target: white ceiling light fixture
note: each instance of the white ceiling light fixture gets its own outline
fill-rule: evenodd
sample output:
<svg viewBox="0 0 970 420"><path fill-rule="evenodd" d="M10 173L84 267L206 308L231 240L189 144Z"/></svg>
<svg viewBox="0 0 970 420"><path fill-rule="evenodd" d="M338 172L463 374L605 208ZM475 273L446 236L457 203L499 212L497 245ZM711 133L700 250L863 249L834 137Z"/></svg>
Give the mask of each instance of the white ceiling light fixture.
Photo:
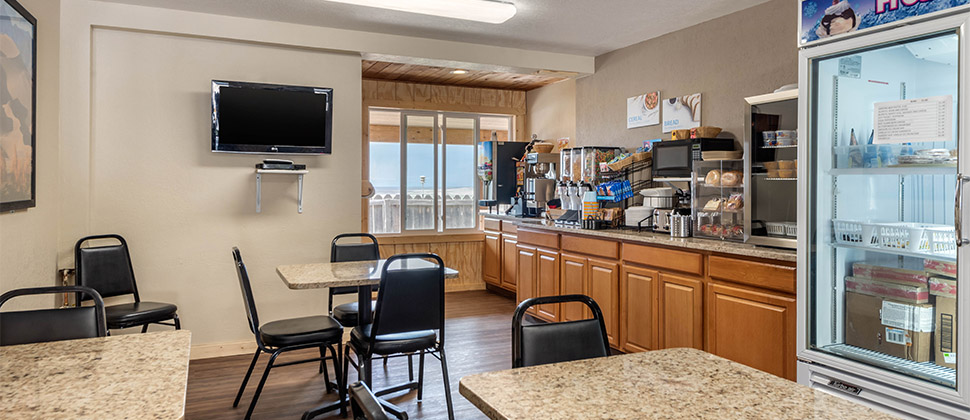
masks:
<svg viewBox="0 0 970 420"><path fill-rule="evenodd" d="M455 69L457 70L453 70L449 73L454 74L459 74L457 75L467 74L468 72L467 70L459 69Z"/></svg>
<svg viewBox="0 0 970 420"><path fill-rule="evenodd" d="M334 2L415 13L450 18L475 21L496 24L504 23L516 14L516 8L514 4L506 2L490 0L326 0Z"/></svg>

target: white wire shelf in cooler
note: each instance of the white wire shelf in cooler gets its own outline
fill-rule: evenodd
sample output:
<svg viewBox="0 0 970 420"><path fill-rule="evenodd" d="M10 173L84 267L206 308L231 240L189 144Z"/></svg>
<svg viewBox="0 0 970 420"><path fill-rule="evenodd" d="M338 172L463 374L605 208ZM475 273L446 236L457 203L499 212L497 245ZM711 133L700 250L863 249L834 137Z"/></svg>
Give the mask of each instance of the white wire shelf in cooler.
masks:
<svg viewBox="0 0 970 420"><path fill-rule="evenodd" d="M834 243L839 246L894 253L919 257L955 259L956 253L955 231L952 226L902 222L867 222L847 220L833 220Z"/></svg>
<svg viewBox="0 0 970 420"><path fill-rule="evenodd" d="M940 366L930 362L917 362L846 344L831 344L821 348L826 351L856 360L862 361L894 371L922 378L940 384L948 386L955 386L956 376L955 369Z"/></svg>

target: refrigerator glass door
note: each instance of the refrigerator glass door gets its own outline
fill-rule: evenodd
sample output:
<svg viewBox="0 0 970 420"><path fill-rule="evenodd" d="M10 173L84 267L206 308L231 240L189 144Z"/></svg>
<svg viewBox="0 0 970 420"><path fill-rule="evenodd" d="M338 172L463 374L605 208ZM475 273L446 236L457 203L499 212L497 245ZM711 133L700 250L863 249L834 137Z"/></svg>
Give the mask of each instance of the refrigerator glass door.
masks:
<svg viewBox="0 0 970 420"><path fill-rule="evenodd" d="M956 29L813 59L809 63L812 98L810 108L811 139L808 226L816 232L809 238L807 345L811 349L948 388L956 388L956 261L954 205L957 170L960 39Z"/></svg>

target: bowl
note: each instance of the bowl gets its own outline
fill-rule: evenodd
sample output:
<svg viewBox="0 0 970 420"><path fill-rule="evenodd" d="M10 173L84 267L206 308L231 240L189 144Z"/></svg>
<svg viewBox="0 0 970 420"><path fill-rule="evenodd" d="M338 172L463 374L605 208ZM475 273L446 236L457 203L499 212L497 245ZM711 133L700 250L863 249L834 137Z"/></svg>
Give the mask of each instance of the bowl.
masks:
<svg viewBox="0 0 970 420"><path fill-rule="evenodd" d="M688 129L679 129L675 130L672 130L671 134L672 136L672 140L680 140L689 139L690 137L690 130Z"/></svg>
<svg viewBox="0 0 970 420"><path fill-rule="evenodd" d="M775 170L779 169L779 165L777 161L768 161L764 162L764 167L769 170Z"/></svg>
<svg viewBox="0 0 970 420"><path fill-rule="evenodd" d="M538 153L550 153L554 149L555 145L551 143L546 143L542 142L533 144L533 150Z"/></svg>
<svg viewBox="0 0 970 420"><path fill-rule="evenodd" d="M778 167L780 169L795 169L796 167L795 161L791 160L780 160L782 161L777 161Z"/></svg>
<svg viewBox="0 0 970 420"><path fill-rule="evenodd" d="M723 129L719 127L709 126L700 126L690 130L694 137L699 138L715 138Z"/></svg>
<svg viewBox="0 0 970 420"><path fill-rule="evenodd" d="M779 170L775 169L769 169L767 172L767 177L770 178L778 178L780 177L779 172Z"/></svg>
<svg viewBox="0 0 970 420"><path fill-rule="evenodd" d="M795 178L797 174L797 171L793 169L782 169L778 170L778 177L783 178Z"/></svg>

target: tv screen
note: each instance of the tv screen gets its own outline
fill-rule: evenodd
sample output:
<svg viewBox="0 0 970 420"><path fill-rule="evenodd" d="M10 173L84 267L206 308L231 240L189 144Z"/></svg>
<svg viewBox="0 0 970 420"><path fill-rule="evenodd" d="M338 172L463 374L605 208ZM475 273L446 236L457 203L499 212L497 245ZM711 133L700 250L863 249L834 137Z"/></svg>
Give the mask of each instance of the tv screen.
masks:
<svg viewBox="0 0 970 420"><path fill-rule="evenodd" d="M212 80L212 151L263 154L331 154L332 88L306 87Z"/></svg>

